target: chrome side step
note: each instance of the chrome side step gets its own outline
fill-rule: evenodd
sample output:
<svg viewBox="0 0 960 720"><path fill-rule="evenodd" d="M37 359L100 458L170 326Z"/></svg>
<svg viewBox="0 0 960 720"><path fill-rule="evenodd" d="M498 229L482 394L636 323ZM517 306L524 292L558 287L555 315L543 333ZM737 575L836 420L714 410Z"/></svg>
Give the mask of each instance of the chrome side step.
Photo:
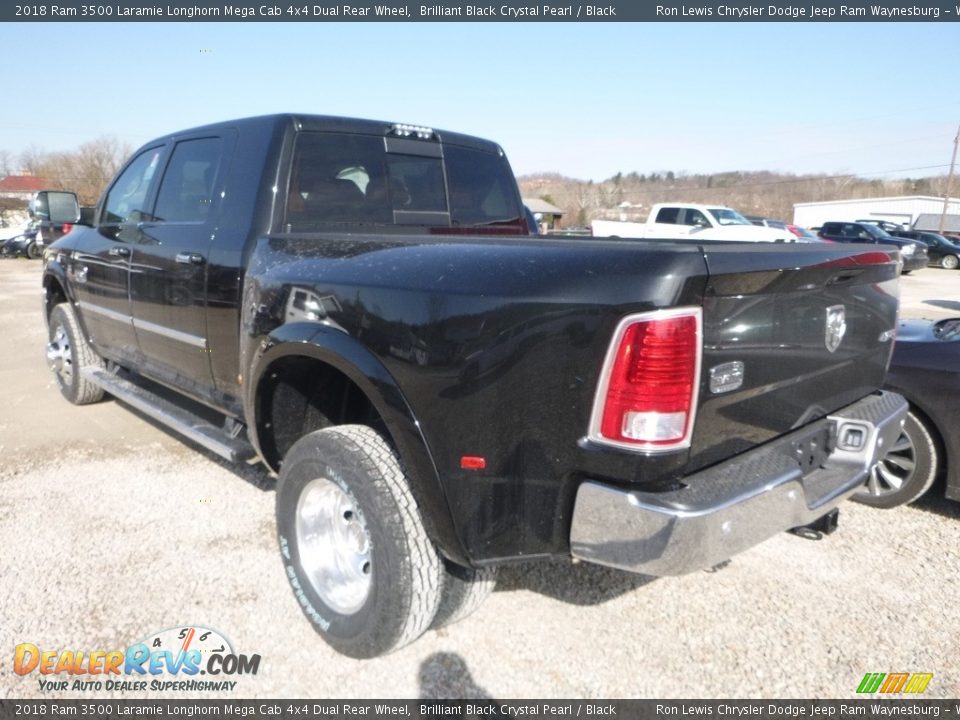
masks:
<svg viewBox="0 0 960 720"><path fill-rule="evenodd" d="M230 436L223 430L191 412L130 381L101 369L84 367L82 374L84 378L103 388L106 392L201 446L231 462L242 463L255 457L255 451L250 443L243 439Z"/></svg>

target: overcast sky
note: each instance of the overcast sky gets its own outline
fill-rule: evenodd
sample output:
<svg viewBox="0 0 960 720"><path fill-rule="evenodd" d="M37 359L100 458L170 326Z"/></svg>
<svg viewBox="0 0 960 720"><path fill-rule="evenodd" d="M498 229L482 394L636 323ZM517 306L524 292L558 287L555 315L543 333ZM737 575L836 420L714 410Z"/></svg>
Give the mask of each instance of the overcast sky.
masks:
<svg viewBox="0 0 960 720"><path fill-rule="evenodd" d="M762 170L859 174L886 177L945 174L960 115L960 24L946 23L811 23L553 24L508 23L280 24L266 23L0 24L0 81L7 101L0 115L0 151L67 150L98 136L113 135L135 146L161 134L218 120L283 111L353 116L428 125L487 137L502 144L518 175L551 170L579 178L601 180L618 172Z"/></svg>

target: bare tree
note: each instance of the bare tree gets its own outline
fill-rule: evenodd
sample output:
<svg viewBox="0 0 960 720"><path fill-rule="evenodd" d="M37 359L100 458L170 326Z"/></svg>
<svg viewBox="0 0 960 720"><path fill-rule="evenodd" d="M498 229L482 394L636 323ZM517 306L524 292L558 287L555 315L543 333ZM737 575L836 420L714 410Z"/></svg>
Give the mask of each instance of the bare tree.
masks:
<svg viewBox="0 0 960 720"><path fill-rule="evenodd" d="M0 178L5 177L14 173L16 166L12 154L6 150L0 150Z"/></svg>
<svg viewBox="0 0 960 720"><path fill-rule="evenodd" d="M42 178L49 188L75 191L81 203L87 205L94 204L110 180L130 153L130 147L113 137L105 136L83 144L73 151L57 152L45 152L32 147L20 155L20 167L23 172Z"/></svg>

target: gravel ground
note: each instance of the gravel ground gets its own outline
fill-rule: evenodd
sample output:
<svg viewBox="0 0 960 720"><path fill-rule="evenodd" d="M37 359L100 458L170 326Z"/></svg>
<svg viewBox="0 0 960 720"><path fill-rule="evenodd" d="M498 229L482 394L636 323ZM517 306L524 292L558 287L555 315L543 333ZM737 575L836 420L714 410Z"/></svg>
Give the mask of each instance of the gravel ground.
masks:
<svg viewBox="0 0 960 720"><path fill-rule="evenodd" d="M105 650L123 648L166 628L190 624L214 628L230 639L237 652L262 656L258 675L241 677L229 697L423 697L427 698L852 697L865 672L933 672L927 697L960 697L960 553L960 506L932 495L913 506L884 512L848 503L843 506L839 532L819 542L782 534L739 556L717 571L664 579L628 575L585 564L545 563L506 567L496 592L473 616L384 658L359 662L336 655L311 631L284 579L274 537L273 480L258 467L232 467L182 441L112 401L78 409L63 401L42 362L43 330L39 307L39 263L22 260L0 262L0 328L6 341L0 361L0 651L0 698L41 696L36 674L16 676L10 661L17 643L32 643L44 649ZM957 290L960 273L927 268L903 279L903 316L944 317L960 313ZM176 692L50 692L45 697L178 697Z"/></svg>

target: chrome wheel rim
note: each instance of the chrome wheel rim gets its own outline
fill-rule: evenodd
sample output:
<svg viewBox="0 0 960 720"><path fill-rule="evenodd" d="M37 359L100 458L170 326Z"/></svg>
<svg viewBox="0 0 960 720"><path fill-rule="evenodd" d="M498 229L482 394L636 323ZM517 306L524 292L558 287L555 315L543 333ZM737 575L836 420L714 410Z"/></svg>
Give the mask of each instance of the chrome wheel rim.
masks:
<svg viewBox="0 0 960 720"><path fill-rule="evenodd" d="M353 614L361 608L368 598L372 583L371 540L364 518L353 497L329 479L319 477L309 482L300 494L296 512L296 535L301 565L315 591L332 610L345 615Z"/></svg>
<svg viewBox="0 0 960 720"><path fill-rule="evenodd" d="M878 497L898 492L912 480L916 467L916 450L912 441L907 433L902 432L885 457L874 465L870 473L865 489L870 496Z"/></svg>
<svg viewBox="0 0 960 720"><path fill-rule="evenodd" d="M946 269L956 269L958 266L958 258L952 255L948 255L943 258L941 262L942 267Z"/></svg>
<svg viewBox="0 0 960 720"><path fill-rule="evenodd" d="M56 326L53 336L46 349L46 356L48 365L62 383L68 387L72 382L74 370L69 336L62 324Z"/></svg>

